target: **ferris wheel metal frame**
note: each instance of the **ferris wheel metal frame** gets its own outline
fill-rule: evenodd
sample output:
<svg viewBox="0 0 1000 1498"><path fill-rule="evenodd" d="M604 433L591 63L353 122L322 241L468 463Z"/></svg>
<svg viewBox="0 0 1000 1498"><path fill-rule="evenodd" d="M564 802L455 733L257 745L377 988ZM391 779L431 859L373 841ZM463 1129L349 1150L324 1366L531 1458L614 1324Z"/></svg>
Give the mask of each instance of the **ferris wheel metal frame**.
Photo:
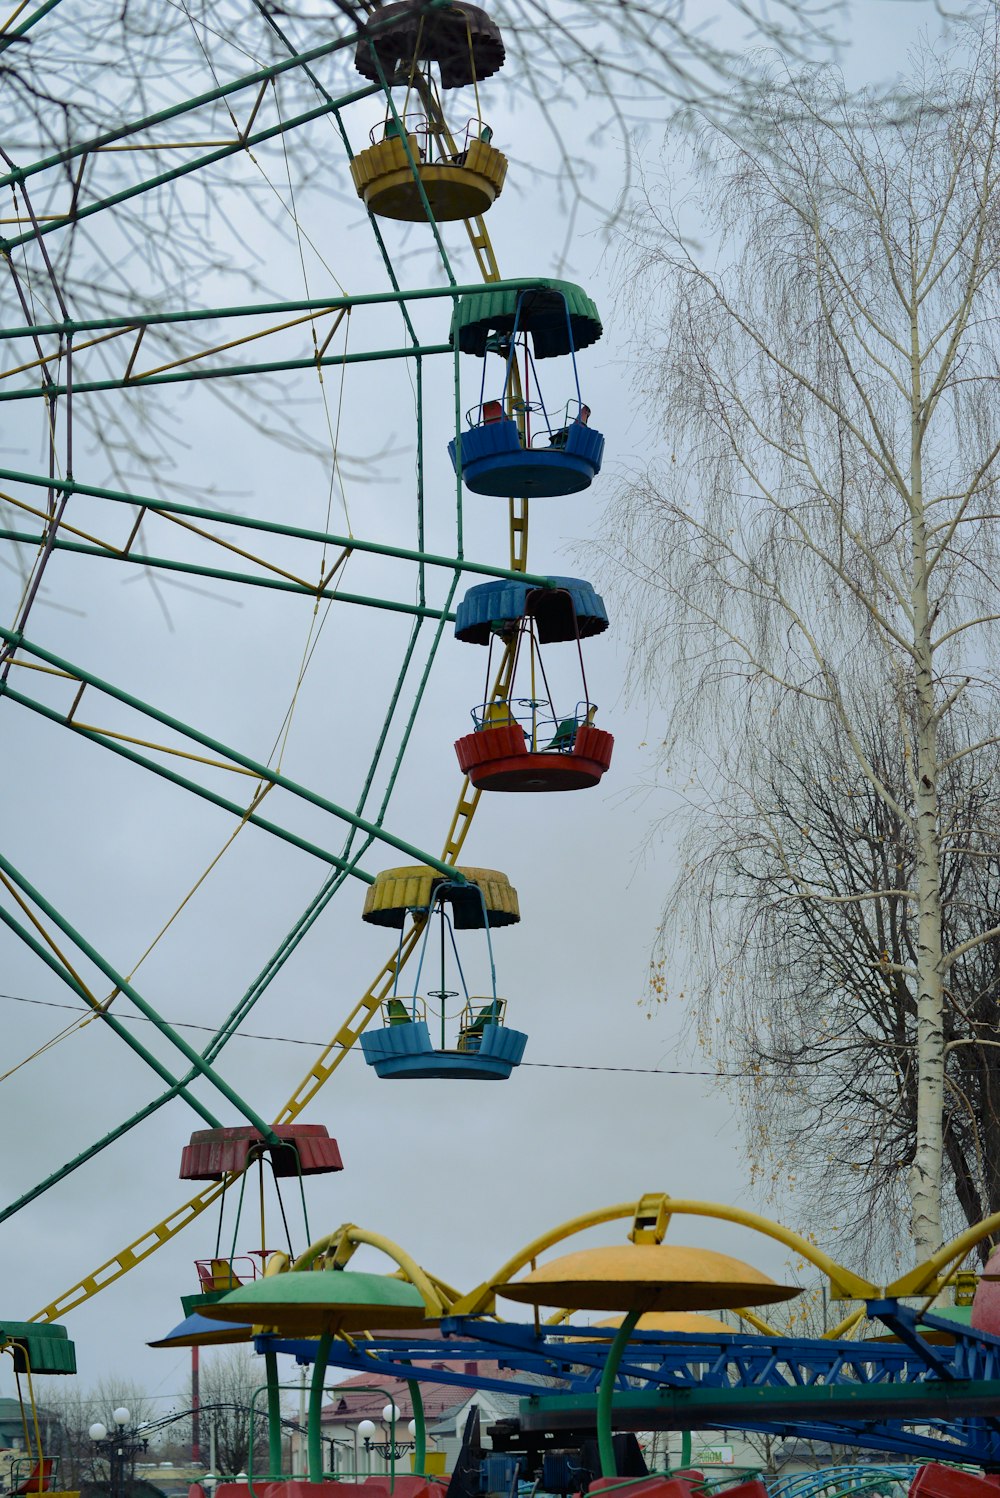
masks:
<svg viewBox="0 0 1000 1498"><path fill-rule="evenodd" d="M547 576L527 572L528 502L512 499L508 506L509 565L495 566L463 556L461 473L456 480L456 550L452 557L423 549L423 360L444 355L454 360L456 422L459 409L457 343L421 344L407 309L412 302L437 299L451 306L486 282L497 290L519 291L537 281L502 278L483 218L465 220L464 227L482 282L459 282L425 195L427 216L447 285L403 289L377 219L367 215L391 288L357 295L162 311L115 317L73 317L61 295L46 241L67 227L330 116L349 162L354 156L342 111L376 95L395 113L390 86L379 64L380 81L332 97L312 65L357 44L362 31L353 29L320 46L299 53L270 16L288 56L20 166L6 156L0 187L14 196L19 230L0 242L25 312L25 323L0 329L0 343L27 343L35 356L3 371L0 402L42 401L49 433L50 471L46 474L0 468L5 502L37 528L6 525L0 539L36 552L21 607L10 629L0 628L0 698L230 813L320 860L329 870L322 887L201 1052L190 1045L108 956L97 949L27 876L0 853L0 880L15 911L0 903L0 921L160 1078L165 1090L5 1207L0 1221L13 1216L176 1097L182 1098L212 1128L221 1120L190 1088L199 1077L270 1143L272 1126L232 1088L215 1064L219 1054L345 879L373 881L360 862L372 846L390 846L460 884L457 862L482 795L464 778L439 858L393 834L383 825L388 795L375 819L355 813L32 639L29 616L49 559L61 553L353 605L395 611L414 620L404 671L421 624L433 621L435 636L390 778L394 783L417 707L463 575L518 579L543 589L554 585ZM220 514L206 507L85 483L73 473L72 402L91 394L346 367L375 360L410 361L417 385L417 546L399 546L232 513L223 522L249 537L243 546L219 534ZM149 133L221 102L230 113L246 100L250 105L245 125L230 139L186 155L180 164L89 200L82 191L86 168L105 151L142 145ZM406 561L418 569L418 602L346 593L336 585L336 564L319 584L270 564L259 548L273 537ZM351 1051L422 935L419 915L272 1121L278 1127L296 1120ZM35 1321L53 1321L108 1287L181 1232L241 1178L229 1172L178 1207L34 1315ZM399 348L330 353L330 342L345 316L384 304L399 308L408 340ZM277 787L348 828L348 843L342 853L317 845L260 813L260 802ZM134 543L144 517L179 525L244 563L241 570L136 550ZM63 949L71 943L125 1000L153 1023L175 1056L170 1066L141 1043L82 979ZM71 501L78 496L133 510L137 517L126 545L73 526ZM319 103L271 124L256 123L276 79L300 69L319 94ZM231 362L233 351L296 327L312 333L314 349L301 357ZM47 275L60 316L31 319L14 259L37 253L36 274ZM42 217L31 206L37 178L75 168L76 184L67 213ZM194 778L200 765L222 766L251 778L258 791L247 805ZM25 36L56 3L47 0L21 20L22 4L0 26L0 52ZM57 707L19 685L22 669L65 681L67 701ZM86 379L87 352L122 345L121 373ZM194 341L179 357L147 362L159 328ZM430 567L452 574L444 609L428 606L424 583ZM112 704L135 715L136 733L102 727L99 704ZM507 648L497 669L495 695L508 694L513 653ZM220 341L197 343L203 322L231 334ZM434 125L446 143L451 137L440 115ZM400 701L402 671L388 712ZM511 396L521 389L515 361ZM12 375L40 383L2 383Z"/></svg>

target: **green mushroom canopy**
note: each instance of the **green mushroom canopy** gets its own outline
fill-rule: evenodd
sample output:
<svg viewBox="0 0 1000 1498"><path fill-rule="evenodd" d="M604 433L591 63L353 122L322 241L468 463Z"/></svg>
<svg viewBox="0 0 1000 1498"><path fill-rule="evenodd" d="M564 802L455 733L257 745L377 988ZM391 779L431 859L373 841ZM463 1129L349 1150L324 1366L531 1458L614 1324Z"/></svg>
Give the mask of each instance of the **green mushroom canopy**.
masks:
<svg viewBox="0 0 1000 1498"><path fill-rule="evenodd" d="M357 1332L379 1328L410 1327L425 1323L426 1310L422 1296L413 1284L390 1276L344 1270L327 1269L293 1271L264 1277L235 1289L213 1304L200 1307L201 1314L211 1319L264 1326L280 1334L314 1336L330 1332Z"/></svg>

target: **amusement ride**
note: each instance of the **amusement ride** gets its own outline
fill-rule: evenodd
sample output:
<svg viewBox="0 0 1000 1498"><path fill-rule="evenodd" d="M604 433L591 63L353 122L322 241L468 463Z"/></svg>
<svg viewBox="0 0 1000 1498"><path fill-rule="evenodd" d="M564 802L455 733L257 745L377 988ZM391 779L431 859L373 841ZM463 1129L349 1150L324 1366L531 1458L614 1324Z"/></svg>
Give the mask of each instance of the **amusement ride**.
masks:
<svg viewBox="0 0 1000 1498"><path fill-rule="evenodd" d="M479 1428L472 1420L451 1481L432 1469L420 1391L423 1380L518 1394L519 1417L488 1434L535 1492L632 1491L653 1498L687 1498L706 1489L700 1471L646 1472L630 1432L740 1429L829 1441L866 1453L849 1477L772 1487L775 1498L869 1490L941 1498L985 1498L1000 1470L1000 1259L955 1308L933 1305L1000 1220L989 1219L889 1285L872 1284L781 1225L742 1209L653 1193L552 1228L465 1294L425 1269L392 1239L352 1224L315 1237L309 1219L310 1177L343 1169L337 1141L301 1116L355 1046L380 1082L506 1081L521 1062L530 1038L498 987L494 936L521 919L517 892L505 873L459 862L481 797L593 789L611 768L613 744L586 682L590 642L610 626L603 600L586 579L528 571L528 503L568 504L600 476L606 440L593 420L578 358L603 335L598 309L582 287L546 275L503 278L484 219L503 194L509 165L479 99L506 59L497 23L468 0L392 0L305 54L295 50L273 9L260 5L279 57L174 105L25 163L4 156L3 185L14 208L2 249L25 316L1 334L13 356L0 372L0 400L41 403L46 418L47 472L4 468L5 540L28 560L16 614L0 632L2 710L80 739L323 864L325 880L280 945L201 1050L163 1017L135 976L84 935L31 874L0 853L0 922L160 1080L162 1092L5 1207L9 1219L170 1101L183 1098L200 1117L179 1168L195 1194L43 1307L0 1324L0 1349L12 1362L23 1412L25 1460L13 1493L61 1493L57 1468L44 1448L35 1380L76 1370L64 1319L197 1221L203 1247L178 1325L149 1344L176 1349L251 1342L264 1359L259 1417L268 1431L268 1469L218 1486L216 1498L291 1498L321 1488L340 1498L354 1489L326 1469L320 1419L330 1368L407 1383L413 1414L413 1470L370 1479L373 1488L405 1498L484 1492ZM352 809L285 773L280 752L265 762L145 699L50 644L35 615L45 573L67 558L293 595L409 617L411 635L362 794ZM86 397L195 381L339 370L377 360L404 360L413 373L418 423L416 544L406 547L227 509L83 480L72 434ZM60 291L58 240L82 221L289 134L315 117L333 121L385 270L388 290L245 306L75 315ZM365 884L361 922L393 933L393 948L271 1123L228 1083L217 1059L333 897ZM452 625L456 642L486 649L485 677L454 745L463 781L439 857L391 831L386 816L431 668ZM821 1337L780 1335L759 1312L801 1293L736 1258L669 1242L670 1222L683 1216L731 1223L783 1245L817 1270L846 1314ZM455 475L455 554L435 554L425 546L425 363L434 357L452 361L455 417L445 446ZM101 177L110 152L150 149L150 131L187 128L222 103L235 125L232 139L186 142L183 164L112 186ZM310 1369L306 1473L283 1470L280 1354ZM464 558L461 521L465 494L506 502L510 550L503 566ZM417 601L346 593L340 582L346 559L368 555L414 569ZM440 261L441 285L402 288L386 238L394 222L423 237ZM329 352L338 328L387 306L402 319L404 347ZM301 69L318 101L304 116L268 116L278 79ZM0 50L27 41L53 4L17 5L0 28ZM462 225L481 278L471 285L456 278L440 226ZM290 806L305 806L344 831L344 843L327 848L301 832ZM624 1242L548 1254L580 1232L624 1221ZM334 96L314 70L349 51L356 71L344 93ZM170 1065L119 1016L126 1005L157 1029ZM351 111L375 100L381 116L355 151ZM417 304L434 305L440 340L423 343L410 313ZM412 711L402 713L403 684L431 630ZM428 602L427 574L441 568L451 579L442 608ZM743 1475L727 1489L741 1498L767 1498L761 1478ZM360 1246L388 1260L383 1274L349 1267ZM154 554L144 538L152 529L186 543ZM275 357L250 362L245 346L271 338ZM310 546L324 557L318 580L297 560ZM490 976L474 993L466 976L471 956ZM497 1301L532 1309L529 1322L499 1315ZM296 328L313 344L290 355L283 339ZM71 197L57 213L48 208L70 173ZM377 806L371 786L395 746ZM387 1449L396 1450L396 1408L391 1400ZM476 399L467 406L461 391L473 367ZM605 1314L594 1326L573 1323L576 1312ZM505 1369L502 1382L481 1373L483 1361ZM103 998L82 968L111 986ZM281 541L280 563L260 553Z"/></svg>

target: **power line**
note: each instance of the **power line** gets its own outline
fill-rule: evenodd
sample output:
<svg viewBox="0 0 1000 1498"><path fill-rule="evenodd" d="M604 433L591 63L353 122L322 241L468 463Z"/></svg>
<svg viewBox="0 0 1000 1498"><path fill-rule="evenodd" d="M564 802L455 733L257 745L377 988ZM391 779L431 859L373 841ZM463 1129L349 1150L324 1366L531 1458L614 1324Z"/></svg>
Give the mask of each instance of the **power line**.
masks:
<svg viewBox="0 0 1000 1498"><path fill-rule="evenodd" d="M744 1072L652 1067L615 1066L573 1063L521 1062L522 1067L594 1072L734 1079L777 1077L778 1073ZM236 1038L324 1049L328 1042L284 1035L268 1035L255 1032L237 1031ZM81 1014L77 1006L0 992L0 999L36 1006L70 1011ZM174 1028L217 1034L217 1026L170 1020ZM123 1015L119 1018L126 1023L155 1023L144 1016Z"/></svg>

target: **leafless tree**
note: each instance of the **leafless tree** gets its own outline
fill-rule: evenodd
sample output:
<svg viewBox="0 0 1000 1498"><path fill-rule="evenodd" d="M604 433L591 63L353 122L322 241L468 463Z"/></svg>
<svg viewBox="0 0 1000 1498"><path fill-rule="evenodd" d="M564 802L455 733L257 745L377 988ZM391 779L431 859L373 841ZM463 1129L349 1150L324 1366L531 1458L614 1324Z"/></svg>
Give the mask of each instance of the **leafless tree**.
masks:
<svg viewBox="0 0 1000 1498"><path fill-rule="evenodd" d="M0 40L0 176L6 177L0 318L5 329L85 318L134 317L212 306L224 281L228 303L281 302L289 293L245 228L247 217L261 214L306 256L311 251L308 205L320 195L359 221L364 216L347 174L347 125L332 103L361 82L353 66L353 36L378 7L374 0L248 0L90 0L86 6L19 7L6 18ZM550 163L534 162L566 207L567 243L591 188L587 152L566 114L573 99L588 99L589 130L628 140L627 122L652 104L658 111L710 100L717 109L740 107L729 88L741 50L762 38L799 57L834 45L843 0L731 0L719 26L707 28L682 0L499 0L494 11L506 36L511 61L497 81L508 101L535 111L554 142ZM50 475L79 471L84 455L101 463L95 478L125 492L148 492L175 480L183 434L154 389L122 385L131 343L119 334L93 339L28 334L0 345L0 378L16 370L37 369L36 401L18 408L20 431L46 448ZM316 393L294 398L268 373L248 379L209 382L207 388L234 416L330 469L330 446L298 402L312 406ZM16 542L4 550L0 565L19 570L27 608L41 588L47 558ZM156 329L156 367L192 360L191 326L166 324ZM258 68L290 64L261 88L213 98L213 91ZM378 462L337 449L336 464L349 480L371 480ZM54 484L45 505L54 534L67 498ZM223 146L194 170L197 140ZM204 320L205 347L233 335ZM172 120L168 109L204 95L198 109ZM112 382L73 401L73 383ZM294 59L332 43L337 48L305 65ZM0 509L15 531L18 511L1 495ZM326 111L321 128L305 129L301 120ZM135 131L135 121L160 116L158 124Z"/></svg>
<svg viewBox="0 0 1000 1498"><path fill-rule="evenodd" d="M902 114L846 98L838 75L824 68L761 90L753 128L737 134L708 121L689 157L686 183L649 181L621 239L629 279L650 333L635 358L642 401L663 416L652 461L623 480L607 535L636 622L636 668L665 694L664 760L690 775L691 829L701 840L726 827L712 812L747 794L746 817L763 813L787 772L812 794L813 770L822 770L831 798L843 786L843 831L892 823L902 855L845 869L812 853L808 820L792 844L788 825L761 828L786 883L769 921L741 923L740 895L726 885L696 913L714 960L696 974L715 1019L739 1029L740 993L783 978L768 956L811 922L849 932L855 907L872 934L887 911L907 912L897 943L851 947L837 971L848 992L907 991L911 1022L892 1033L892 1064L912 1077L906 1145L887 1143L887 1160L904 1171L911 1245L924 1258L942 1242L949 1047L973 1041L964 966L975 952L989 970L999 929L988 897L998 829L984 788L996 758L997 505L1000 272L1000 86L994 30L971 30L948 53L920 52L906 86L912 107ZM772 1073L762 1097L772 1118L783 1086L825 1087L817 1053L800 1076ZM826 1014L819 994L799 1025L842 1035L847 1016ZM695 251L686 231L695 214L711 253ZM959 785L977 796L976 809L949 800ZM852 797L864 785L866 813L858 819ZM857 1066L857 1049L842 1051L841 1069ZM790 959L803 1004L809 987ZM970 871L952 885L959 856ZM838 1061L834 1039L822 1065Z"/></svg>
<svg viewBox="0 0 1000 1498"><path fill-rule="evenodd" d="M109 1431L115 1428L113 1413L118 1408L128 1408L131 1427L144 1425L155 1418L157 1411L145 1391L132 1379L109 1376L90 1389L78 1387L76 1380L69 1381L66 1389L57 1386L63 1381L47 1380L39 1412L43 1451L59 1460L59 1484L67 1490L76 1491L89 1485L107 1483L107 1467L104 1458L98 1454L88 1429L95 1423L102 1423Z"/></svg>
<svg viewBox="0 0 1000 1498"><path fill-rule="evenodd" d="M203 1418L203 1436L214 1427L216 1469L219 1474L230 1476L249 1470L250 1448L251 1408L255 1409L253 1470L257 1473L265 1469L267 1458L266 1406L259 1396L254 1403L254 1396L264 1382L263 1362L246 1347L238 1346L215 1353L203 1363L200 1374L200 1398L205 1410Z"/></svg>
<svg viewBox="0 0 1000 1498"><path fill-rule="evenodd" d="M707 1044L745 1077L746 1121L757 1172L780 1190L791 1176L811 1220L836 1220L861 1251L887 1247L883 1226L905 1219L906 1173L914 1149L918 1079L914 1064L917 936L914 901L895 893L873 898L872 891L912 886L914 878L913 796L905 771L906 749L895 726L879 719L875 701L857 724L867 758L905 817L883 798L860 769L836 720L803 712L784 711L779 727L715 794L682 847L683 873L675 889L669 941L687 936L701 980L692 996ZM985 914L1000 907L1000 799L996 792L1000 761L995 749L954 757L948 743L938 786L944 827L941 855L943 947L961 954L947 973L943 1011L945 1045L944 1144L945 1220L958 1229L1000 1209L1000 1109L999 938L976 941ZM816 898L800 899L803 878Z"/></svg>

